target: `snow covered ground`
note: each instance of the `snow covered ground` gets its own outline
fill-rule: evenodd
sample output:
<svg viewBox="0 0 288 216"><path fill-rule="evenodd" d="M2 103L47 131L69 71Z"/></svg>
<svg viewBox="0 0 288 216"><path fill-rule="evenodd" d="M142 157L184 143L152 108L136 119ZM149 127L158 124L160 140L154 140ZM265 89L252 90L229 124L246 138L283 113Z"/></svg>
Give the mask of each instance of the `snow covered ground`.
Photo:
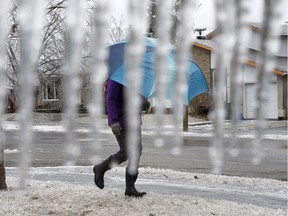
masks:
<svg viewBox="0 0 288 216"><path fill-rule="evenodd" d="M192 127L193 130L188 132L183 132L183 136L190 137L196 136L207 137L212 137L213 135L213 128L212 124L203 124L201 125ZM39 124L37 125L33 125L33 131L38 132L36 131L49 132L61 132L61 133L65 132L65 128L61 125L59 124L55 125L45 124ZM277 140L288 140L288 136L286 132L286 134L278 134L273 133L269 134L264 134L262 139ZM5 131L14 130L19 130L20 125L16 122L3 121L3 128ZM246 131L245 133L239 134L239 138L248 138L252 139L256 136L250 131ZM142 135L150 135L152 136L155 132L152 127L144 128L148 130L142 130ZM110 134L112 133L110 128L106 127L105 127L100 131L103 133ZM90 131L88 127L84 127L80 129L78 129L78 132L87 133ZM168 131L164 132L168 134L173 132L169 132L169 128L173 126L166 125L167 130Z"/></svg>
<svg viewBox="0 0 288 216"><path fill-rule="evenodd" d="M32 168L30 172L31 179L42 179L41 181L37 180L30 180L27 189L23 191L17 189L18 184L16 168L7 168L7 183L10 187L9 190L0 193L0 209L1 215L11 216L22 215L101 215L117 215L121 216L134 215L144 216L173 215L204 215L225 215L230 216L239 215L246 216L261 215L265 216L280 215L287 216L287 182L268 179L245 178L239 177L218 176L209 174L202 174L188 173L169 170L146 168L140 168L139 173L139 178L137 182L137 188L141 191L148 191L147 195L141 199L130 198L124 197L124 177L125 167L114 168L106 174L105 181L107 186L102 190L98 189L93 182L92 167L48 167L46 168ZM176 192L182 190L187 191L183 195Z"/></svg>

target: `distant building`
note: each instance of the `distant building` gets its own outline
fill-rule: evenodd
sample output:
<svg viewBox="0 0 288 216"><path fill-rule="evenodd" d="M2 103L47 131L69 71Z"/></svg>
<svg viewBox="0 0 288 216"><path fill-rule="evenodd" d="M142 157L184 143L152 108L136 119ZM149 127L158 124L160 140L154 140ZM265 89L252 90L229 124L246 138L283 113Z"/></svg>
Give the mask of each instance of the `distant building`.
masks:
<svg viewBox="0 0 288 216"><path fill-rule="evenodd" d="M281 45L279 50L275 57L276 61L276 65L271 72L267 94L268 101L265 105L264 114L266 119L287 119L287 59L288 61L287 52L287 25L283 25L279 36ZM243 65L242 76L241 107L242 117L245 119L254 119L256 116L255 112L256 88L257 78L256 80L258 62L257 59L261 51L260 46L260 40L262 28L261 24L257 23L250 23L249 26L251 30L251 39L247 49L247 59ZM192 49L193 57L202 70L206 78L209 85L209 96L199 96L203 98L202 102L202 106L210 108L213 91L214 88L216 60L216 43L215 39L216 31L213 31L201 39L194 39ZM226 75L225 90L226 94L224 99L227 106L228 113L226 117L229 117L229 111L231 102L230 81L230 70L229 66L226 71Z"/></svg>
<svg viewBox="0 0 288 216"><path fill-rule="evenodd" d="M64 101L63 92L62 76L57 74L44 79L39 84L37 89L36 87L35 96L35 108L37 111L54 112L59 112L63 110L63 105Z"/></svg>

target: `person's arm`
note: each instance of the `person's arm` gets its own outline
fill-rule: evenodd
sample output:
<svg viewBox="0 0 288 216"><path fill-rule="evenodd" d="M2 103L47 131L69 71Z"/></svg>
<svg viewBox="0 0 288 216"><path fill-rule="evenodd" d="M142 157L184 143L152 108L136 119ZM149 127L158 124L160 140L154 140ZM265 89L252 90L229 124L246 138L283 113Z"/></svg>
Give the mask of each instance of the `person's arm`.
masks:
<svg viewBox="0 0 288 216"><path fill-rule="evenodd" d="M107 96L106 94L107 100L107 109L109 121L109 124L111 128L113 133L116 135L120 135L122 130L118 119L117 101L121 96L120 94L122 86L116 82L111 80L109 80L107 86Z"/></svg>
<svg viewBox="0 0 288 216"><path fill-rule="evenodd" d="M121 85L114 81L110 80L109 79L107 86L107 96L106 94L107 100L107 108L108 116L111 124L118 121L117 102L117 98L118 99L120 95Z"/></svg>

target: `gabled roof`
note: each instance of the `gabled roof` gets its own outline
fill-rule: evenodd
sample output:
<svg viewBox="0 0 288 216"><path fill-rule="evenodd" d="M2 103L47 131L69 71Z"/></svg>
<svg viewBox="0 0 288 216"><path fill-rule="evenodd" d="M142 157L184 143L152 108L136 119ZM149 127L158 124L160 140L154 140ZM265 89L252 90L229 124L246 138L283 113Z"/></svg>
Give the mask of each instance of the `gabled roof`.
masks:
<svg viewBox="0 0 288 216"><path fill-rule="evenodd" d="M216 42L211 40L204 40L196 39L192 41L193 46L195 46L211 51L215 51L216 49Z"/></svg>
<svg viewBox="0 0 288 216"><path fill-rule="evenodd" d="M215 31L212 31L206 35L206 39L210 40L215 37L215 36L217 33L217 29L213 30Z"/></svg>

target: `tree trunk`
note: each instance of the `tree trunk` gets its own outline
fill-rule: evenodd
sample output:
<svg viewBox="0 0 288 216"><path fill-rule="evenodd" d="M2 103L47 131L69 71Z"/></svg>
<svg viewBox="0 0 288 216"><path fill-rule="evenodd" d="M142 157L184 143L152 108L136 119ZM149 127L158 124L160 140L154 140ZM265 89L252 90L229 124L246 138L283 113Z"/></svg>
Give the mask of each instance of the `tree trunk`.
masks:
<svg viewBox="0 0 288 216"><path fill-rule="evenodd" d="M6 181L5 168L4 163L1 162L0 165L0 190L6 190L7 188Z"/></svg>
<svg viewBox="0 0 288 216"><path fill-rule="evenodd" d="M176 33L178 27L179 21L179 17L178 15L181 2L181 0L175 0L174 5L174 13L175 13L173 17L173 21L171 22L173 22L171 30L171 43L174 44L176 43L177 33L177 31Z"/></svg>
<svg viewBox="0 0 288 216"><path fill-rule="evenodd" d="M156 35L156 24L157 8L158 4L157 3L155 0L150 0L149 3L150 1L149 17L149 23L147 36L150 37L154 38Z"/></svg>
<svg viewBox="0 0 288 216"><path fill-rule="evenodd" d="M183 122L183 132L188 132L188 106L185 106L184 104Z"/></svg>
<svg viewBox="0 0 288 216"><path fill-rule="evenodd" d="M3 132L0 128L0 190L5 190L7 189L6 180L5 168L4 161L4 143ZM1 123L0 126L2 127Z"/></svg>

